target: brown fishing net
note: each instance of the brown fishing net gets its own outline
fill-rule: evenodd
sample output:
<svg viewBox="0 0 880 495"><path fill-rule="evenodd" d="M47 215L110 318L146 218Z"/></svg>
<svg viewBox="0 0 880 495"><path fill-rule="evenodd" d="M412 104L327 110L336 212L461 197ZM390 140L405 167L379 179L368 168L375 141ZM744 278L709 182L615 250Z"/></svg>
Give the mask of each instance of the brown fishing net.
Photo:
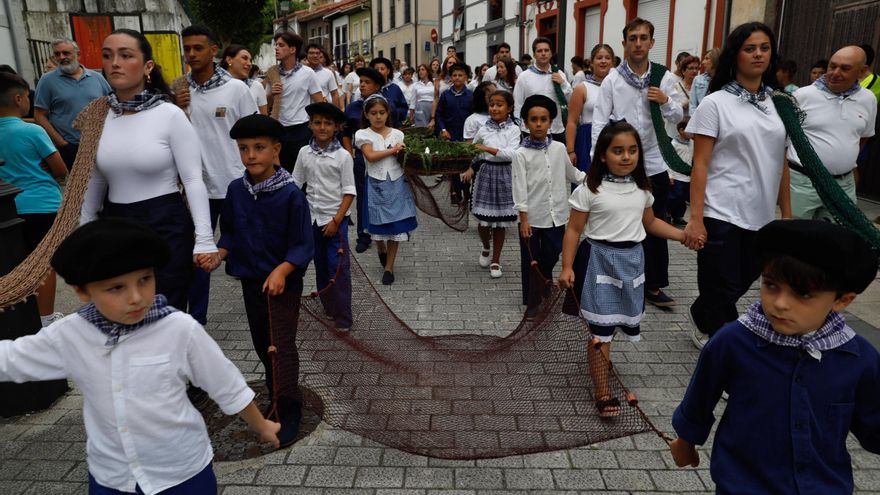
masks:
<svg viewBox="0 0 880 495"><path fill-rule="evenodd" d="M298 321L295 316L296 294L270 298L275 347L299 346L300 384L307 408L316 411L326 422L391 447L413 453L447 459L477 459L570 448L649 431L658 432L638 406L634 396L623 385L610 363L594 351L593 365L608 370L608 381L598 388L621 403L616 417L600 418L596 405L595 388L590 378L587 351L591 339L582 319L562 313L563 291L534 274L532 286L543 294L537 317L522 322L509 336L503 338L474 335L423 337L411 330L383 301L353 256L351 260L354 326L347 332L337 331L316 294L302 298ZM279 331L298 326L296 331Z"/></svg>
<svg viewBox="0 0 880 495"><path fill-rule="evenodd" d="M462 199L456 202L452 202L452 190L454 186L453 178L457 175L459 171L437 175L422 175L407 168L406 173L416 207L421 211L430 216L438 219L451 228L460 232L466 231L468 227L468 216L469 188L464 189Z"/></svg>

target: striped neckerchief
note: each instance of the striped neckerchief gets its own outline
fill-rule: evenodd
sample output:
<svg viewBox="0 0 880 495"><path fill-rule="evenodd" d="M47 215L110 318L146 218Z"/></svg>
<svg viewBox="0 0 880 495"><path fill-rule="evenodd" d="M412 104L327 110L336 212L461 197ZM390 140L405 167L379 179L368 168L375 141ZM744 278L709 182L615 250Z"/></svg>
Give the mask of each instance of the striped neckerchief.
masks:
<svg viewBox="0 0 880 495"><path fill-rule="evenodd" d="M104 345L107 347L114 347L122 337L143 327L159 320L178 310L168 305L165 296L157 294L154 298L154 302L148 310L142 320L134 324L125 324L114 322L109 320L102 314L98 310L93 302L82 307L76 312L84 319L96 327L108 337Z"/></svg>
<svg viewBox="0 0 880 495"><path fill-rule="evenodd" d="M748 309L747 313L741 316L738 321L761 338L773 344L788 347L794 347L802 350L818 361L822 358L822 351L831 350L845 344L855 337L855 333L845 322L844 318L837 312L831 311L822 326L817 330L804 335L786 335L779 333L773 329L771 323L765 314L760 302L755 302Z"/></svg>
<svg viewBox="0 0 880 495"><path fill-rule="evenodd" d="M215 63L214 66L214 71L211 77L202 84L198 84L194 79L192 72L187 73L187 80L190 88L202 93L204 93L212 89L222 86L232 79L232 77L230 73Z"/></svg>

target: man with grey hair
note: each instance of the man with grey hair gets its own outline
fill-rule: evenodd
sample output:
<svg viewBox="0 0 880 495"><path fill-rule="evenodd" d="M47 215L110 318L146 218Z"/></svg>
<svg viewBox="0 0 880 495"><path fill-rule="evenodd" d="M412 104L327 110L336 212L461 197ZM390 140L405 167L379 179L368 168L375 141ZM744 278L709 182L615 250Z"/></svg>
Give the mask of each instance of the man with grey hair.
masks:
<svg viewBox="0 0 880 495"><path fill-rule="evenodd" d="M859 84L866 64L866 52L858 46L846 46L836 51L829 61L827 72L811 85L800 88L793 93L800 107L807 114L802 127L813 148L823 164L852 201L856 202L856 185L854 175L858 155L868 138L874 135L877 104L873 94ZM831 215L819 197L810 180L806 175L800 158L793 147L789 147L787 156L791 172L791 203L793 218L816 219L831 219Z"/></svg>
<svg viewBox="0 0 880 495"><path fill-rule="evenodd" d="M60 38L52 42L53 55L58 64L58 69L43 75L36 86L34 108L34 121L44 128L59 151L68 169L72 167L80 139L80 132L72 127L73 121L82 109L96 98L110 94L111 87L100 73L84 68L79 62L79 48L75 42L66 38Z"/></svg>

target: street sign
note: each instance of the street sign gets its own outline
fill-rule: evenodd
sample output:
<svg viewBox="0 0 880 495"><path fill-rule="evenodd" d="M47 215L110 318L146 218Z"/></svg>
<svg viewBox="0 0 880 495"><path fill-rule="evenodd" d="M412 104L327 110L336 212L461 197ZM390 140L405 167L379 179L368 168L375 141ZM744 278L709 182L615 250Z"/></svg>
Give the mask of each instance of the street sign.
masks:
<svg viewBox="0 0 880 495"><path fill-rule="evenodd" d="M431 33L431 40L432 42L437 43L439 39L439 35L437 30L436 28L432 28Z"/></svg>

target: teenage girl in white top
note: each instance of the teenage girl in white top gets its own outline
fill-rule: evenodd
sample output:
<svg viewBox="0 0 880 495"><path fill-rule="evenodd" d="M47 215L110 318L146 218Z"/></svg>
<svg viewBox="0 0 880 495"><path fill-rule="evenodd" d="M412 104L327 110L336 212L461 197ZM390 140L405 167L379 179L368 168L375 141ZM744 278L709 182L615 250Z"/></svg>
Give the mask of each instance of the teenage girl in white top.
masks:
<svg viewBox="0 0 880 495"><path fill-rule="evenodd" d="M582 83L575 87L569 102L569 110L566 131L566 139L568 155L573 164L583 171L587 171L590 161L592 116L599 94L599 89L602 81L613 67L614 55L613 49L608 44L598 44L592 49L590 60L592 68L592 74Z"/></svg>

